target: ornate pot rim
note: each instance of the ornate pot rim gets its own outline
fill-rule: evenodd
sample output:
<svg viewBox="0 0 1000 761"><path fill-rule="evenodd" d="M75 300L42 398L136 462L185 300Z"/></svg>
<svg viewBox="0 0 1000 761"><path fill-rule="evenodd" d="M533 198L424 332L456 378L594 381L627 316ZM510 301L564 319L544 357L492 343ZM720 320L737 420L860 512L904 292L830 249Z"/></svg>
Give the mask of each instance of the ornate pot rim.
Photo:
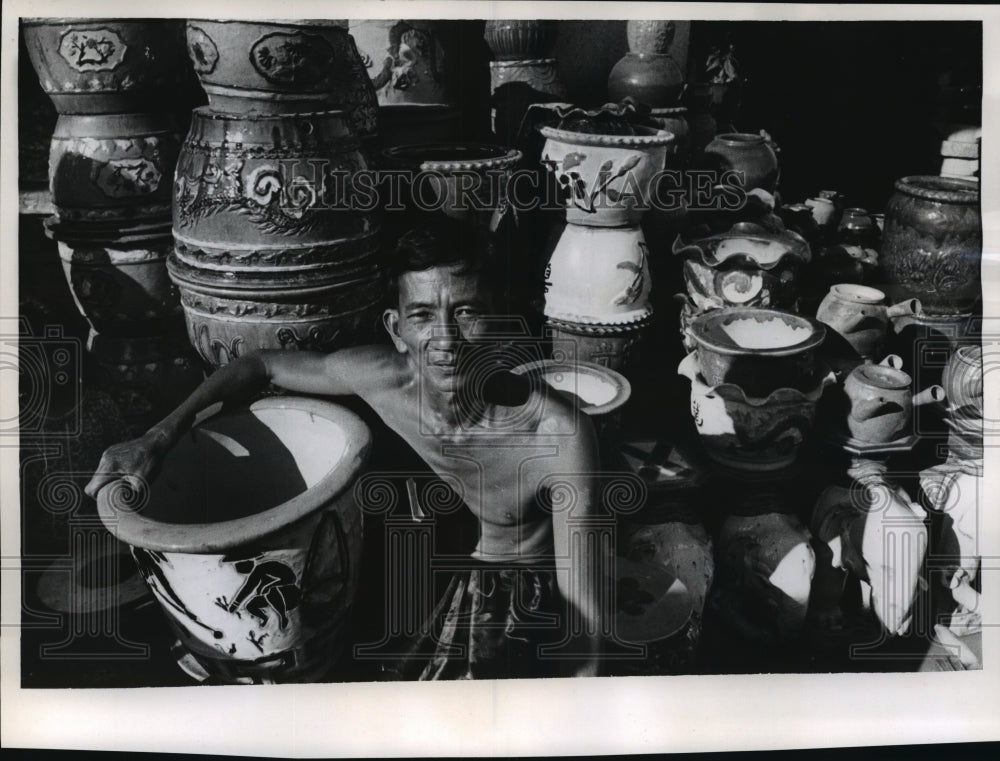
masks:
<svg viewBox="0 0 1000 761"><path fill-rule="evenodd" d="M262 409L291 409L305 412L340 425L344 429L345 449L333 467L314 485L287 501L258 513L235 519L212 523L170 523L145 516L122 492L121 481L111 483L102 488L97 498L99 516L105 525L116 537L130 545L163 552L182 552L196 554L216 554L263 538L287 527L322 508L344 492L367 459L371 444L371 432L359 417L342 406L319 400L297 397L264 398L235 413L244 415Z"/></svg>
<svg viewBox="0 0 1000 761"><path fill-rule="evenodd" d="M748 396L738 384L726 383L710 386L701 375L697 360L697 352L691 352L681 362L678 367L678 374L688 378L692 384L692 392L702 396L716 394L726 400L757 407L780 404L815 403L819 400L827 386L836 382L835 374L830 370L818 380L816 386L807 392L790 387L784 387L773 390L767 396L761 397Z"/></svg>
<svg viewBox="0 0 1000 761"><path fill-rule="evenodd" d="M752 355L766 357L782 357L794 355L818 347L825 338L825 329L823 325L811 319L779 310L747 307L728 307L707 312L693 319L690 327L691 335L698 344L715 353L732 356ZM724 320L751 319L759 322L763 321L779 320L792 327L807 328L810 332L808 337L797 343L778 347L748 348L737 346L734 340L729 345L715 341L708 332Z"/></svg>
<svg viewBox="0 0 1000 761"><path fill-rule="evenodd" d="M904 177L896 181L894 186L896 190L909 196L941 203L978 205L980 201L980 195L979 186L974 182L963 179L924 175L917 175Z"/></svg>
<svg viewBox="0 0 1000 761"><path fill-rule="evenodd" d="M508 169L521 160L523 154L518 150L494 144L471 142L458 142L454 143L430 143L399 145L382 150L383 156L392 161L419 166L422 171L458 171L467 170L483 171L493 169ZM442 156L456 154L453 158L434 158L435 154ZM421 154L428 157L422 159Z"/></svg>
<svg viewBox="0 0 1000 761"><path fill-rule="evenodd" d="M671 251L676 255L696 256L708 267L716 267L732 258L743 257L761 269L768 270L775 268L788 257L804 263L811 261L811 254L808 242L800 235L788 229L780 234L773 233L754 223L737 223L730 230L690 241L686 241L680 233L675 240ZM754 242L762 246L769 244L783 244L786 250L775 255L764 256L759 252L732 250L721 256L716 256L715 249L728 240Z"/></svg>
<svg viewBox="0 0 1000 761"><path fill-rule="evenodd" d="M621 373L597 363L581 360L570 362L562 362L551 359L542 359L519 365L511 370L512 374L540 376L544 378L548 373L572 373L576 375L590 375L615 387L614 396L609 401L602 403L587 403L581 398L580 410L594 417L608 414L622 407L631 397L631 384Z"/></svg>
<svg viewBox="0 0 1000 761"><path fill-rule="evenodd" d="M736 147L749 145L766 144L765 136L755 133L746 133L735 132L731 133L725 133L716 135L713 141L717 141L729 146Z"/></svg>
<svg viewBox="0 0 1000 761"><path fill-rule="evenodd" d="M325 278L314 272L307 273L309 280L308 284L297 285L277 280L283 275L291 278L300 277L302 273L296 270L285 272L275 270L250 273L246 278L229 281L222 279L233 270L204 270L180 261L172 251L167 257L166 266L171 280L182 289L208 296L225 299L273 301L287 299L329 298L334 294L345 290L350 291L360 286L377 284L382 276L379 272L366 272L362 269L345 271L338 267L332 267Z"/></svg>
<svg viewBox="0 0 1000 761"><path fill-rule="evenodd" d="M584 133L545 126L540 131L542 135L548 139L556 140L573 145L618 147L622 148L643 147L658 147L667 146L675 140L676 136L669 131L648 127L634 127L642 133L635 135L611 135Z"/></svg>

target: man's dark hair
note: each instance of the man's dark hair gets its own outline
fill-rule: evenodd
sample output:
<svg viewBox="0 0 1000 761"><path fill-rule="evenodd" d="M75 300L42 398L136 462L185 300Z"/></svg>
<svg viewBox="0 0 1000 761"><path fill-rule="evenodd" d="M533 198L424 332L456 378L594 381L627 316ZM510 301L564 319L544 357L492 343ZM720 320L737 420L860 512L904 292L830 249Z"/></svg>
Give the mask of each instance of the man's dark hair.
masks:
<svg viewBox="0 0 1000 761"><path fill-rule="evenodd" d="M475 225L462 222L443 215L429 215L415 218L410 217L410 225L402 227L390 259L389 304L394 305L398 302L398 285L400 277L407 272L423 271L433 267L457 266L460 274L478 274L482 280L491 290L491 297L499 296L497 285L504 281L496 279L500 273L497 266L497 247L495 238L487 231Z"/></svg>

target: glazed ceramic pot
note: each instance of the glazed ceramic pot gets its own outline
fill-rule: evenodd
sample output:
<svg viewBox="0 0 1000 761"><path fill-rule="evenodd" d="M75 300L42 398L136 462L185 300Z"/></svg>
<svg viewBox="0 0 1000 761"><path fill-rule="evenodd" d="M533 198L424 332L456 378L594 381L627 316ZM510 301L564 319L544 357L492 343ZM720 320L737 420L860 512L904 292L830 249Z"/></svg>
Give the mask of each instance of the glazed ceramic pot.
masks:
<svg viewBox="0 0 1000 761"><path fill-rule="evenodd" d="M304 283L296 274L283 281L279 273L266 273L255 280L243 279L236 284L228 272L189 267L172 255L167 263L171 279L178 285L190 342L210 366L217 368L246 353L259 349L297 349L327 352L372 341L385 294L384 280L378 275L350 276L330 276L325 280L315 278Z"/></svg>
<svg viewBox="0 0 1000 761"><path fill-rule="evenodd" d="M170 186L181 142L168 117L152 114L59 116L51 142L49 164L50 191L60 220L67 222L122 222L167 217L170 213Z"/></svg>
<svg viewBox="0 0 1000 761"><path fill-rule="evenodd" d="M572 224L565 227L545 269L545 302L544 313L547 317L569 322L629 325L647 320L653 311L649 303L650 283L647 245L639 227L613 228L586 227Z"/></svg>
<svg viewBox="0 0 1000 761"><path fill-rule="evenodd" d="M919 298L927 314L958 314L972 311L981 294L980 265L982 253L982 229L979 188L976 183L964 180L926 176L912 176L897 180L896 191L887 205L881 259L893 291L900 298Z"/></svg>
<svg viewBox="0 0 1000 761"><path fill-rule="evenodd" d="M844 210L839 222L837 230L837 239L841 244L871 247L877 245L879 235L877 226L874 219L865 209L853 207Z"/></svg>
<svg viewBox="0 0 1000 761"><path fill-rule="evenodd" d="M522 86L528 90L535 99L565 101L569 96L557 73L555 58L540 58L535 59L490 62L491 95L507 86Z"/></svg>
<svg viewBox="0 0 1000 761"><path fill-rule="evenodd" d="M695 344L698 366L706 384L711 387L723 384L734 384L749 397L769 397L775 390L789 388L807 392L815 389L820 378L817 352L825 337L825 327L800 316L774 310L752 308L727 308L703 313L691 322L690 334Z"/></svg>
<svg viewBox="0 0 1000 761"><path fill-rule="evenodd" d="M533 381L542 382L564 397L599 424L613 418L628 401L631 394L631 385L623 375L605 366L576 358L568 361L549 359L535 361L515 367L511 372L530 377Z"/></svg>
<svg viewBox="0 0 1000 761"><path fill-rule="evenodd" d="M677 371L691 381L691 413L706 453L714 460L728 467L746 471L770 471L787 467L795 461L801 444L812 429L817 404L826 386L833 382L832 373L818 380L807 391L781 386L766 395L751 396L736 383L708 383L701 372L696 353L691 353L681 363Z"/></svg>
<svg viewBox="0 0 1000 761"><path fill-rule="evenodd" d="M942 380L942 384L947 395L949 416L954 422L981 431L983 412L983 353L981 345L965 345L957 348L951 356L945 368Z"/></svg>
<svg viewBox="0 0 1000 761"><path fill-rule="evenodd" d="M178 258L184 263L208 269L229 268L237 278L266 272L298 273L304 283L335 271L369 265L377 248L378 227L371 212L353 211L347 191L350 177L367 166L342 112L330 111L290 115L217 113L204 107L194 110L190 130L181 150L174 182L173 230Z"/></svg>
<svg viewBox="0 0 1000 761"><path fill-rule="evenodd" d="M674 136L664 131L637 126L635 135L613 135L593 134L543 127L540 132L546 139L541 162L554 176L563 192L567 194L567 221L573 225L600 227L618 227L638 224L642 215L650 206L651 192L665 166L668 146L673 143Z"/></svg>
<svg viewBox="0 0 1000 761"><path fill-rule="evenodd" d="M449 102L445 87L446 52L440 37L450 22L426 20L354 19L349 22L350 33L357 46L381 107L400 104L443 104Z"/></svg>
<svg viewBox="0 0 1000 761"><path fill-rule="evenodd" d="M617 102L629 96L652 107L664 107L676 105L681 95L684 84L683 73L675 60L668 54L629 52L615 64L610 73L607 86L609 98Z"/></svg>
<svg viewBox="0 0 1000 761"><path fill-rule="evenodd" d="M931 402L940 402L944 400L944 390L939 386L932 386L920 394L914 395L912 389L912 379L908 374L896 368L865 363L855 368L845 380L844 392L849 402L849 412L847 416L847 426L853 438L866 443L882 443L894 441L907 433L912 417L912 407Z"/></svg>
<svg viewBox="0 0 1000 761"><path fill-rule="evenodd" d="M358 138L367 139L378 133L378 99L356 44L342 21L235 21L192 19L187 22L187 42L189 57L207 95L211 110L233 113L290 113L336 109L346 113L349 130Z"/></svg>
<svg viewBox="0 0 1000 761"><path fill-rule="evenodd" d="M485 25L484 38L497 61L521 61L531 59L545 58L551 54L556 35L556 22L549 20L512 19L514 20L488 20Z"/></svg>
<svg viewBox="0 0 1000 761"><path fill-rule="evenodd" d="M545 319L546 330L550 333L554 345L571 344L579 360L601 366L619 372L627 372L638 364L652 320L652 313L648 318L632 324L614 324L586 323L550 318Z"/></svg>
<svg viewBox="0 0 1000 761"><path fill-rule="evenodd" d="M149 484L148 496L140 506L124 482L108 484L98 495L99 515L109 531L131 546L134 559L184 647L204 670L221 681L237 683L315 680L329 669L343 644L342 631L358 587L362 541L362 514L354 500L353 483L365 465L371 443L370 431L357 416L332 402L277 396L256 402L247 409L209 419L191 429L166 455L159 475Z"/></svg>
<svg viewBox="0 0 1000 761"><path fill-rule="evenodd" d="M741 186L746 191L759 188L774 194L779 172L778 160L773 149L763 135L748 133L727 133L717 135L705 149L704 156L708 167L720 172L732 171L742 173L743 180Z"/></svg>
<svg viewBox="0 0 1000 761"><path fill-rule="evenodd" d="M149 111L162 104L163 95L177 88L182 70L182 22L162 19L110 19L55 18L51 19L25 19L22 23L27 51L42 87L52 100L58 114L127 114Z"/></svg>
<svg viewBox="0 0 1000 761"><path fill-rule="evenodd" d="M408 189L410 198L424 208L439 209L448 216L481 224L494 229L508 209L507 187L513 170L522 157L521 151L498 146L475 143L404 145L386 149L383 153L383 163L386 169L402 169L412 174L402 183Z"/></svg>
<svg viewBox="0 0 1000 761"><path fill-rule="evenodd" d="M771 645L795 642L801 635L806 619L812 582L816 569L816 555L810 543L811 533L796 516L778 513L750 516L731 515L723 522L717 544L717 576L720 581L717 592L713 592L713 602L723 626L733 629L742 640Z"/></svg>
<svg viewBox="0 0 1000 761"><path fill-rule="evenodd" d="M801 268L810 261L810 250L806 240L790 230L779 233L769 231L754 223L738 223L726 232L690 241L678 235L673 246L673 253L684 258L684 278L689 298L698 311L736 306L792 308L799 293Z"/></svg>
<svg viewBox="0 0 1000 761"><path fill-rule="evenodd" d="M830 291L821 303L815 317L845 338L862 358L870 359L882 353L882 348L888 333L890 319L907 314L916 314L920 309L920 302L914 299L890 306L885 305L886 297L882 291L862 285L844 283L832 286Z"/></svg>
<svg viewBox="0 0 1000 761"><path fill-rule="evenodd" d="M168 236L155 244L138 247L97 246L88 244L72 244L60 241L58 247L65 276L78 309L96 331L113 335L134 335L155 332L154 325L181 317L179 295L166 270L166 259L174 244Z"/></svg>

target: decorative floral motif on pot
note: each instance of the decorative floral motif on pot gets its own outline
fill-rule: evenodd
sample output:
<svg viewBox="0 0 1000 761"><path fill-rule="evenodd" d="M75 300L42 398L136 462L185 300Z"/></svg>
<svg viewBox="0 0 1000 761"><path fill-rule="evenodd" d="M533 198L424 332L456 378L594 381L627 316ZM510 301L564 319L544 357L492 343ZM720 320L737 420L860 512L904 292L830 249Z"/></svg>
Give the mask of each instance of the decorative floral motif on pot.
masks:
<svg viewBox="0 0 1000 761"><path fill-rule="evenodd" d="M275 84L293 84L305 87L311 87L321 82L329 76L334 60L334 50L328 41L319 35L300 32L294 33L276 32L263 36L252 45L250 52L250 59L255 68L265 79Z"/></svg>
<svg viewBox="0 0 1000 761"><path fill-rule="evenodd" d="M211 74L215 69L219 60L219 51L213 40L201 28L189 24L187 32L187 44L189 56L196 74Z"/></svg>
<svg viewBox="0 0 1000 761"><path fill-rule="evenodd" d="M59 52L71 67L80 72L112 71L122 63L127 47L115 31L107 28L80 30L71 29L64 34L60 43Z"/></svg>

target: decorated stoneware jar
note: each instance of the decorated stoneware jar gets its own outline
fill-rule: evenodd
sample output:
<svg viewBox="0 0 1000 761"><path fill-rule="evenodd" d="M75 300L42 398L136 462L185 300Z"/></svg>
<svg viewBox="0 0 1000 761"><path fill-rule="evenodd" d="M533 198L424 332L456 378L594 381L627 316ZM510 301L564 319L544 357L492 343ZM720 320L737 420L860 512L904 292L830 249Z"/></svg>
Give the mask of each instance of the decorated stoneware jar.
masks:
<svg viewBox="0 0 1000 761"><path fill-rule="evenodd" d="M521 151L489 144L456 142L452 144L415 144L392 147L383 152L383 165L387 170L402 169L411 172L405 182L410 188L410 198L417 200L424 206L439 210L453 218L477 222L495 229L501 218L509 209L507 189L513 169L522 158Z"/></svg>
<svg viewBox="0 0 1000 761"><path fill-rule="evenodd" d="M189 56L213 110L238 113L289 113L338 109L346 113L349 127L355 136L366 139L377 134L378 103L374 88L353 39L342 21L240 21L192 19L187 22L187 43Z"/></svg>
<svg viewBox="0 0 1000 761"><path fill-rule="evenodd" d="M886 296L882 291L863 285L845 283L832 286L830 291L821 303L815 318L844 337L862 358L870 359L880 354L888 333L890 320L899 316L918 313L921 303L913 298L889 307L886 303Z"/></svg>
<svg viewBox="0 0 1000 761"><path fill-rule="evenodd" d="M982 227L978 184L970 181L930 176L911 176L898 180L886 210L881 259L894 294L900 298L918 298L927 314L958 314L972 311L981 296L980 264L982 255Z"/></svg>
<svg viewBox="0 0 1000 761"><path fill-rule="evenodd" d="M790 388L805 392L815 389L820 377L820 366L817 360L817 352L825 337L825 328L820 324L800 316L774 310L751 308L727 308L708 312L697 317L691 323L690 334L695 344L698 366L707 385L734 384L749 397L766 397L777 389Z"/></svg>
<svg viewBox="0 0 1000 761"><path fill-rule="evenodd" d="M510 20L488 20L485 26L484 37L496 61L514 61L545 58L551 55L556 35L556 22L551 20L512 19Z"/></svg>
<svg viewBox="0 0 1000 761"><path fill-rule="evenodd" d="M913 407L926 403L944 401L944 390L939 386L932 386L920 394L913 395L911 376L901 370L891 367L866 363L855 368L845 380L844 391L849 402L849 412L847 416L847 426L853 438L866 443L882 443L894 441L909 432Z"/></svg>
<svg viewBox="0 0 1000 761"><path fill-rule="evenodd" d="M665 167L668 146L673 143L674 136L666 131L642 127L634 127L635 134L594 134L547 127L542 127L541 132L546 139L541 162L553 175L566 197L567 221L572 224L600 227L617 227L638 223L642 215L650 206L651 192Z"/></svg>
<svg viewBox="0 0 1000 761"><path fill-rule="evenodd" d="M761 189L773 194L778 180L779 166L776 154L771 145L763 135L750 133L724 133L716 136L705 149L704 153L707 165L721 172L731 171L740 173L742 181L741 186L745 190Z"/></svg>
<svg viewBox="0 0 1000 761"><path fill-rule="evenodd" d="M95 330L113 335L131 335L155 332L155 325L181 316L179 295L166 270L166 259L174 243L167 236L153 245L133 246L116 246L58 242L64 273L79 310Z"/></svg>
<svg viewBox="0 0 1000 761"><path fill-rule="evenodd" d="M190 130L182 148L174 182L173 229L178 259L186 264L212 270L230 269L236 278L279 270L284 275L296 273L305 283L332 270L354 269L370 261L377 247L378 228L372 213L352 210L349 179L368 166L342 112L328 111L290 115L217 113L204 107L194 110Z"/></svg>
<svg viewBox="0 0 1000 761"><path fill-rule="evenodd" d="M810 248L802 237L791 231L773 232L753 223L742 222L723 233L689 241L678 235L673 247L674 254L684 258L684 277L690 299L699 311L733 306L792 308L799 291L799 277L802 266L810 261Z"/></svg>
<svg viewBox="0 0 1000 761"><path fill-rule="evenodd" d="M441 37L451 22L430 20L354 19L349 22L350 33L357 45L363 63L374 87L380 107L402 104L440 104L449 102L445 87L446 53Z"/></svg>
<svg viewBox="0 0 1000 761"><path fill-rule="evenodd" d="M983 353L981 345L965 345L957 348L951 356L945 368L942 380L942 384L947 395L947 404L950 418L962 427L981 431L983 412Z"/></svg>
<svg viewBox="0 0 1000 761"><path fill-rule="evenodd" d="M98 495L98 511L107 529L130 547L137 565L184 647L204 671L224 683L258 683L315 680L329 670L344 643L344 626L358 587L362 541L362 514L354 499L353 484L366 462L371 442L369 430L352 412L330 402L286 397L261 400L240 411L208 419L193 428L166 454L160 473L138 497L121 481L106 486Z"/></svg>
<svg viewBox="0 0 1000 761"><path fill-rule="evenodd" d="M669 52L675 33L675 26L673 21L631 20L626 24L629 52L615 64L608 77L608 95L611 100L618 101L630 96L652 107L665 107L677 105L683 88L684 78L682 71Z"/></svg>
<svg viewBox="0 0 1000 761"><path fill-rule="evenodd" d="M59 116L51 142L49 164L50 191L61 222L112 222L116 224L143 219L169 217L171 181L178 156L180 140L170 119L154 114Z"/></svg>
<svg viewBox="0 0 1000 761"><path fill-rule="evenodd" d="M260 349L305 350L327 352L372 341L385 292L383 278L377 274L333 274L304 281L296 273L283 279L280 273L266 271L254 278L234 279L231 273L188 266L171 255L167 263L171 279L177 284L191 343L210 366L217 368L242 355Z"/></svg>
<svg viewBox="0 0 1000 761"><path fill-rule="evenodd" d="M164 91L177 85L182 70L183 22L161 19L106 19L54 18L24 20L23 27L27 52L42 86L60 114L121 114L147 111L162 103Z"/></svg>
<svg viewBox="0 0 1000 761"><path fill-rule="evenodd" d="M816 406L826 386L832 382L832 375L820 378L806 391L788 387L778 387L765 395L751 396L735 383L708 383L701 371L696 354L692 353L684 359L677 371L691 381L691 413L706 453L716 461L739 470L766 471L788 467L796 459L800 446L811 430L815 417Z"/></svg>

